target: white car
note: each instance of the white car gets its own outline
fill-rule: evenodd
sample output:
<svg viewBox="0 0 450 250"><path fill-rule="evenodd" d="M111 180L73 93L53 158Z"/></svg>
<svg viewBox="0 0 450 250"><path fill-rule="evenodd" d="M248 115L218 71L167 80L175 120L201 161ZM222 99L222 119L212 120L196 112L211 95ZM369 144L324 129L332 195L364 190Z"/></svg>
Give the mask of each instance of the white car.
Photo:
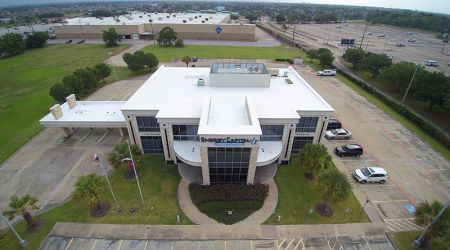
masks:
<svg viewBox="0 0 450 250"><path fill-rule="evenodd" d="M336 74L336 70L332 69L326 69L322 71L319 71L317 75L320 76L335 76Z"/></svg>
<svg viewBox="0 0 450 250"><path fill-rule="evenodd" d="M330 139L328 140L341 139L350 139L351 137L351 132L347 130L343 129L331 129L333 130L326 131L325 134L325 138Z"/></svg>
<svg viewBox="0 0 450 250"><path fill-rule="evenodd" d="M358 182L363 184L368 183L378 183L382 184L386 182L388 178L388 174L387 173L383 168L377 167L363 167L361 168L356 170L352 172L352 175Z"/></svg>

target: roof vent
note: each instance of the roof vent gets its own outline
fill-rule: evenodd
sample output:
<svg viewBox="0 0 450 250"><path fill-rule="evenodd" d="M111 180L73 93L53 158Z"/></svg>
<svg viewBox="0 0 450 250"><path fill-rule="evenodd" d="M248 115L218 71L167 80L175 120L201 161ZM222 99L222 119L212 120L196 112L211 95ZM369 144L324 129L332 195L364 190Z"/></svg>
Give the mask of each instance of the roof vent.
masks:
<svg viewBox="0 0 450 250"><path fill-rule="evenodd" d="M293 84L293 82L288 78L287 78L284 80L288 83L286 84Z"/></svg>
<svg viewBox="0 0 450 250"><path fill-rule="evenodd" d="M204 86L205 84L205 80L203 78L199 78L197 82L197 86Z"/></svg>
<svg viewBox="0 0 450 250"><path fill-rule="evenodd" d="M289 72L288 71L284 71L283 73L283 77L288 77Z"/></svg>

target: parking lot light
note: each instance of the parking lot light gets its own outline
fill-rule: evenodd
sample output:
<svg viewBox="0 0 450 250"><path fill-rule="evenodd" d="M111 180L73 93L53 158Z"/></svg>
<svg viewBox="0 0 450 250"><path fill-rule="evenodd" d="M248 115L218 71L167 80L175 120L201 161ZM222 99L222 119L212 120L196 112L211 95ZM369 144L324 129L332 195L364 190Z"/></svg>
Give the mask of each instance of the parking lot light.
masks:
<svg viewBox="0 0 450 250"><path fill-rule="evenodd" d="M28 242L24 239L20 237L20 236L14 228L6 217L5 218L3 214L0 209L0 217L11 230L14 234L22 247L25 248L27 245L28 247Z"/></svg>
<svg viewBox="0 0 450 250"><path fill-rule="evenodd" d="M415 70L408 86L404 96L401 103L403 104L409 91L413 81L415 77L417 71L420 65L420 64L419 62L416 66Z"/></svg>
<svg viewBox="0 0 450 250"><path fill-rule="evenodd" d="M114 65L112 59L112 54L113 54L111 50L109 53L108 51L109 59L110 57L110 62L112 66L115 79L116 82L118 80L117 77Z"/></svg>

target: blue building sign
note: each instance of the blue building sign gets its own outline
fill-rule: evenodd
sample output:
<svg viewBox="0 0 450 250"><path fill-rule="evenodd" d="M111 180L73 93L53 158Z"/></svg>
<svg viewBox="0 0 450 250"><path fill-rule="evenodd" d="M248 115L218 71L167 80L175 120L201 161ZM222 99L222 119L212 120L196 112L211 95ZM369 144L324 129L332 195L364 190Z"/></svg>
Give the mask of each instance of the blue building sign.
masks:
<svg viewBox="0 0 450 250"><path fill-rule="evenodd" d="M215 29L216 33L220 34L223 30L222 29L220 26L217 26Z"/></svg>

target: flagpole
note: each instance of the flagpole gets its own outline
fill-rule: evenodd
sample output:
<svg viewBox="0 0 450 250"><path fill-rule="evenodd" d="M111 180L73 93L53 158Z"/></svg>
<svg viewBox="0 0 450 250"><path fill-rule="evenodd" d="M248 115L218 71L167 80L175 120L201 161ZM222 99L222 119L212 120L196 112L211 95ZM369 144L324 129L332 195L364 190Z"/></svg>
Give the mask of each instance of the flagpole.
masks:
<svg viewBox="0 0 450 250"><path fill-rule="evenodd" d="M120 213L121 209L120 206L116 198L109 180L106 168L104 167L103 162L101 158L98 154L95 154L95 159L93 160L97 160L98 158L98 166L102 169L106 180L112 195L113 200L114 200L117 211L119 211Z"/></svg>
<svg viewBox="0 0 450 250"><path fill-rule="evenodd" d="M136 171L136 167L131 150L129 142L129 140L127 140L127 144L131 160L133 167L134 173L136 178L137 184L139 191L141 199L142 207L142 213L144 209L144 200L141 188L139 181L139 179Z"/></svg>

